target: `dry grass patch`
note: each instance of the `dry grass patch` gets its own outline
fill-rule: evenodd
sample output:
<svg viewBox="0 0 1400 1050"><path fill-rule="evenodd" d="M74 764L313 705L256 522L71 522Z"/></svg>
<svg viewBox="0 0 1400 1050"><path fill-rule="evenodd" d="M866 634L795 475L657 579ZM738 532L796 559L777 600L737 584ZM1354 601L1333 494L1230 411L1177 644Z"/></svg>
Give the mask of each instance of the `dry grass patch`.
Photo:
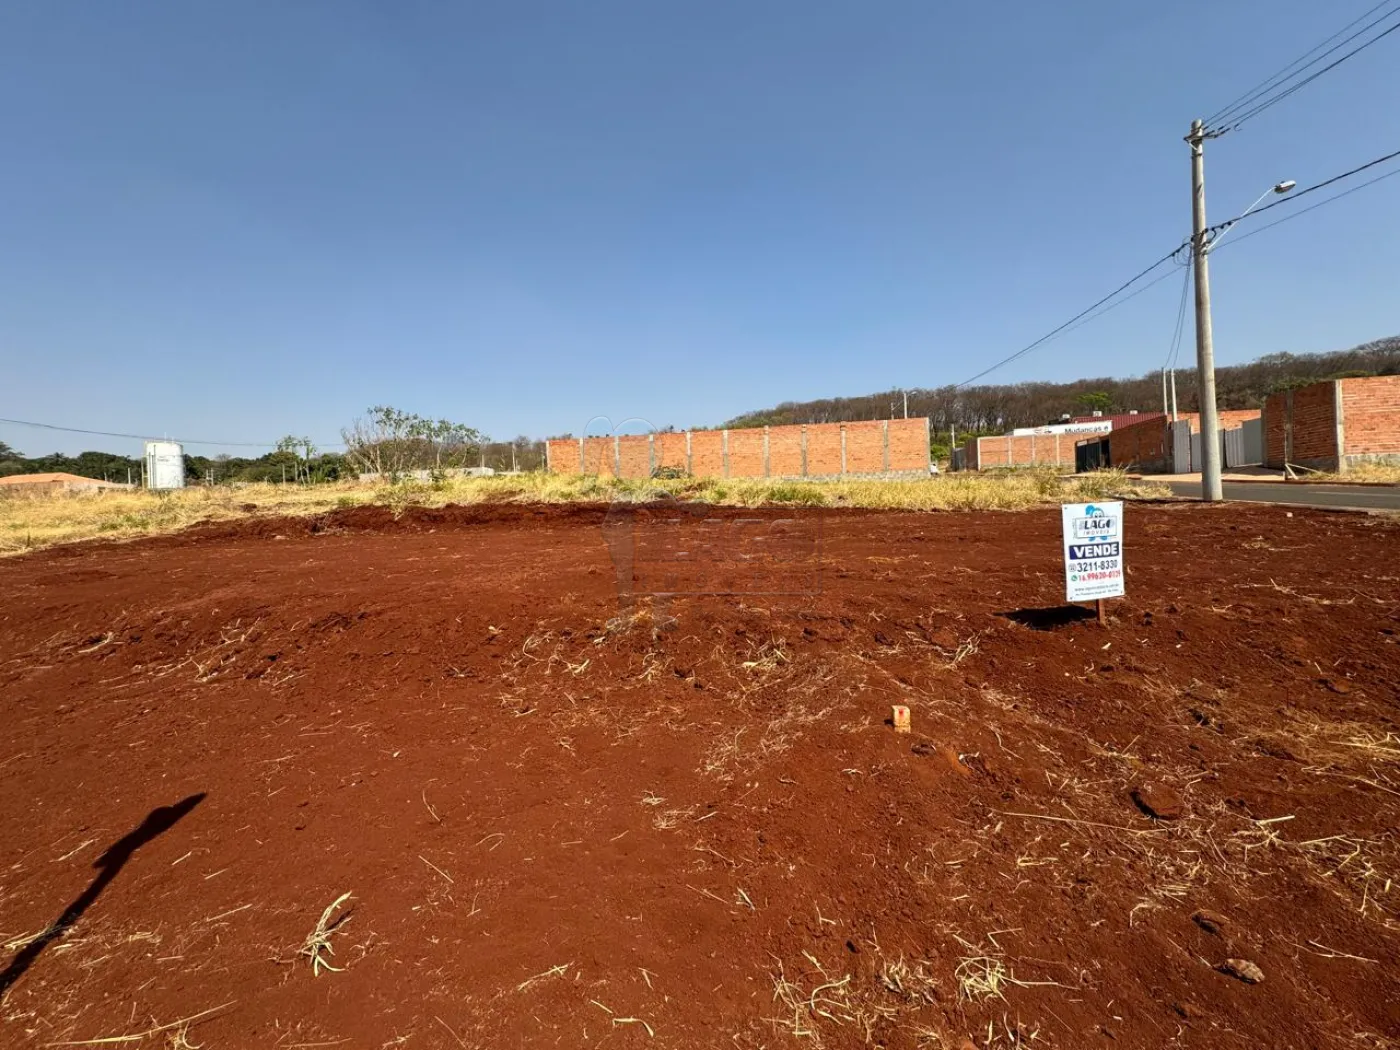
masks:
<svg viewBox="0 0 1400 1050"><path fill-rule="evenodd" d="M1017 510L1048 503L1165 496L1165 487L1133 484L1121 470L1064 479L1052 471L1030 470L1001 475L961 474L914 480L822 482L699 478L640 480L542 474L450 479L432 483L369 484L342 482L318 485L257 484L192 488L163 494L140 490L34 495L0 493L0 555L18 553L64 543L97 538L121 539L172 532L202 521L230 521L256 516L312 516L363 505L380 505L399 511L415 506L441 506L446 504L646 501L665 497L728 506L828 506L917 511L950 510Z"/></svg>
<svg viewBox="0 0 1400 1050"><path fill-rule="evenodd" d="M1299 471L1296 480L1308 483L1367 483L1400 484L1400 463L1380 463L1363 462L1349 465L1345 472L1317 472Z"/></svg>

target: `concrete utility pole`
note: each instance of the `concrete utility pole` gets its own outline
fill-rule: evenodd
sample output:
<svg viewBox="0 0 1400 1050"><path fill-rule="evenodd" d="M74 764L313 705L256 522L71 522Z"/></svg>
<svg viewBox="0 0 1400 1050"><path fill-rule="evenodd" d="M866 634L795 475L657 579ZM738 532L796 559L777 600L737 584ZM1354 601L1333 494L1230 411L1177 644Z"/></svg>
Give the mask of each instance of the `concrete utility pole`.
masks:
<svg viewBox="0 0 1400 1050"><path fill-rule="evenodd" d="M902 391L903 397L903 416L906 420L908 417L908 402L907 391Z"/></svg>
<svg viewBox="0 0 1400 1050"><path fill-rule="evenodd" d="M1203 160L1204 127L1202 121L1196 119L1186 140L1191 151L1193 230L1192 249L1195 283L1195 308L1201 448L1202 454L1202 501L1223 501L1213 345L1208 265L1208 252Z"/></svg>

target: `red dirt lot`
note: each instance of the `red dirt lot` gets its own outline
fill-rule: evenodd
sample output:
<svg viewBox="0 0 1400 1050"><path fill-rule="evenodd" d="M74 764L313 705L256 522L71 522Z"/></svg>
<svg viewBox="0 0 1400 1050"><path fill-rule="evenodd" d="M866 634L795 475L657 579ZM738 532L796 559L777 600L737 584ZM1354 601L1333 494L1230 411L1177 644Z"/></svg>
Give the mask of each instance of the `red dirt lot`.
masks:
<svg viewBox="0 0 1400 1050"><path fill-rule="evenodd" d="M1129 505L1128 592L1104 627L1063 613L1057 507L1022 514L829 512L823 519L820 593L688 597L620 608L600 507L347 511L314 520L258 520L125 544L90 543L0 561L0 1046L100 1045L241 1047L1025 1047L1374 1048L1400 1044L1400 523L1374 517L1251 506ZM661 516L638 521L639 551L691 543ZM331 972L300 952L326 908L352 894L326 921ZM912 708L912 736L887 725L893 703ZM790 513L713 510L719 523Z"/></svg>

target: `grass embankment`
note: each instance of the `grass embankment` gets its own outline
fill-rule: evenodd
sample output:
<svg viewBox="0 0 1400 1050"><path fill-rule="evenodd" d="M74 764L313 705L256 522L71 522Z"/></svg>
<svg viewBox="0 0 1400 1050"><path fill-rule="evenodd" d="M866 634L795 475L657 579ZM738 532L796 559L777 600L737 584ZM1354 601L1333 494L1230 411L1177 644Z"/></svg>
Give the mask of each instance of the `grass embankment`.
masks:
<svg viewBox="0 0 1400 1050"><path fill-rule="evenodd" d="M1295 481L1306 483L1330 483L1400 484L1400 464L1360 462L1349 466L1344 473L1299 471Z"/></svg>
<svg viewBox="0 0 1400 1050"><path fill-rule="evenodd" d="M188 489L161 494L138 490L33 496L0 494L0 556L91 538L129 538L178 530L196 522L280 515L304 516L363 505L385 505L399 510L418 505L645 500L663 491L677 498L748 507L768 505L830 506L914 510L1017 510L1041 504L1166 495L1166 488L1132 484L1122 472L1105 472L1066 480L1048 471L1026 471L1004 475L961 474L920 480L823 482L703 479L637 480L539 474L452 479L437 483L364 484L352 482L307 486L270 484Z"/></svg>

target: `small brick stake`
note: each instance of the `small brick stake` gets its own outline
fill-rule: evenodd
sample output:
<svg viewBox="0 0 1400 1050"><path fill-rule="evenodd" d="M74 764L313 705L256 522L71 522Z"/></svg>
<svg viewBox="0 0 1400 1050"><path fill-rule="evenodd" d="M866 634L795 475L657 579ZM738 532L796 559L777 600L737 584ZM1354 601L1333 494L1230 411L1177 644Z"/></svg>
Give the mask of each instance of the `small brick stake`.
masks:
<svg viewBox="0 0 1400 1050"><path fill-rule="evenodd" d="M911 717L910 710L907 706L899 705L895 705L892 709L892 720L894 728L897 733L911 733Z"/></svg>

